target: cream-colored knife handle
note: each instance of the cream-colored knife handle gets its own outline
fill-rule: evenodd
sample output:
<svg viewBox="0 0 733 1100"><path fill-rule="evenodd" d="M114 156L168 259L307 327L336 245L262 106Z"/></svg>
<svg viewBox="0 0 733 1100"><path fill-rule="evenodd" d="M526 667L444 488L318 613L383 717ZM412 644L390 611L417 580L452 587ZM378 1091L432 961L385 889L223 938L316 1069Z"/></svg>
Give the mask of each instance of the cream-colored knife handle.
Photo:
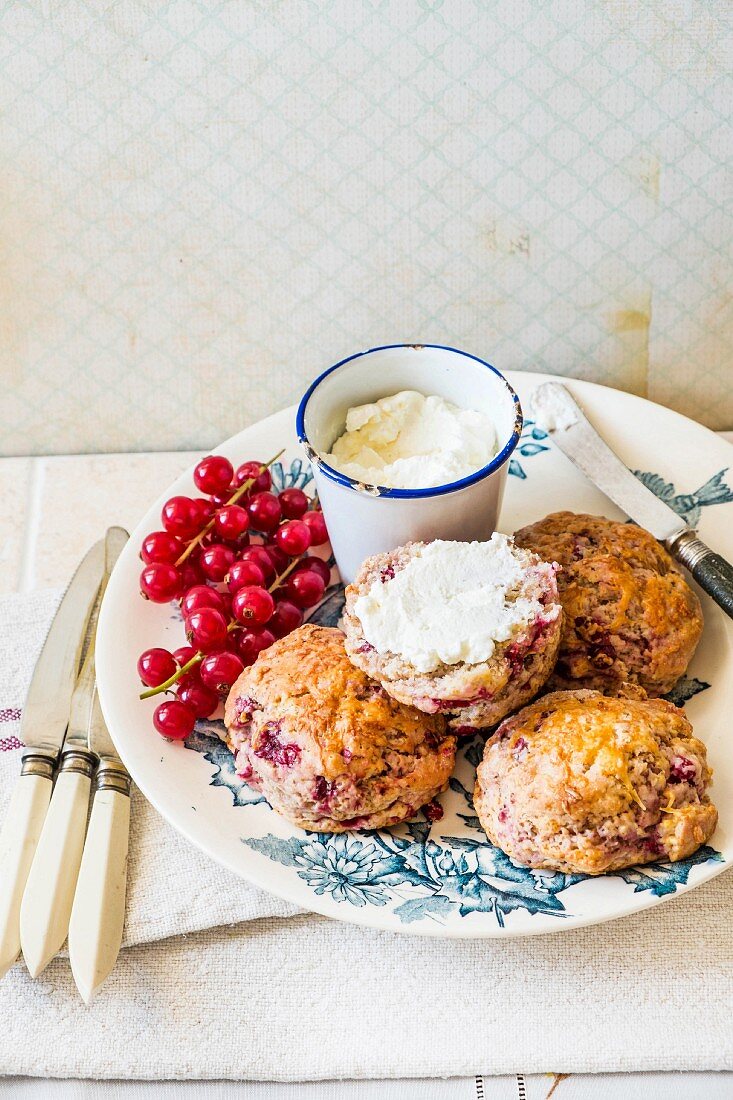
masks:
<svg viewBox="0 0 733 1100"><path fill-rule="evenodd" d="M82 998L88 1004L114 967L121 946L125 909L130 812L130 797L119 789L98 789L95 795L74 902L69 931L69 953L72 972Z"/></svg>
<svg viewBox="0 0 733 1100"><path fill-rule="evenodd" d="M52 789L53 763L48 761L48 774L21 774L14 788L0 838L0 979L16 960L20 952L20 915L21 901L48 807Z"/></svg>
<svg viewBox="0 0 733 1100"><path fill-rule="evenodd" d="M63 757L21 904L20 921L21 948L31 977L37 977L61 948L67 936L72 905L83 850L90 794L92 759L89 754L75 751Z"/></svg>

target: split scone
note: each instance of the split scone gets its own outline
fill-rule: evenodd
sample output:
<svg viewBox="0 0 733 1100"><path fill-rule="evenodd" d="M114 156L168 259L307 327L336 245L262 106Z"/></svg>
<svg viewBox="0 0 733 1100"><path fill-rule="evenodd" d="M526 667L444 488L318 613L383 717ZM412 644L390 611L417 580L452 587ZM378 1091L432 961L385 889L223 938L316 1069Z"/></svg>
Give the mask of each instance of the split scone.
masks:
<svg viewBox="0 0 733 1100"><path fill-rule="evenodd" d="M595 875L654 860L683 860L709 839L717 824L717 812L706 791L712 777L703 743L697 739L682 711L667 701L647 699L641 688L629 684L619 696L609 697L592 690L559 691L547 694L503 722L486 744L482 763L478 767L474 798L475 809L488 838L517 863L529 867Z"/></svg>
<svg viewBox="0 0 733 1100"><path fill-rule="evenodd" d="M549 686L560 688L590 687L612 694L622 682L639 683L652 697L667 693L687 668L703 631L703 621L699 599L665 549L644 528L591 515L557 512L516 532L516 543L562 565L557 584L564 613L562 637L556 668Z"/></svg>
<svg viewBox="0 0 733 1100"><path fill-rule="evenodd" d="M451 729L460 734L491 726L532 698L546 682L553 668L560 639L561 617L555 566L533 553L515 546L509 536L495 533L489 542L417 542L368 558L347 590L344 617L347 653L354 664L379 682L392 697L428 713L446 714Z"/></svg>
<svg viewBox="0 0 733 1100"><path fill-rule="evenodd" d="M373 681L352 665L345 653L343 634L337 629L305 624L263 651L233 685L225 706L226 742L234 754L237 773L263 793L272 808L300 827L325 832L380 828L407 820L445 789L455 764L456 738L448 733L443 717L427 715L394 701Z"/></svg>

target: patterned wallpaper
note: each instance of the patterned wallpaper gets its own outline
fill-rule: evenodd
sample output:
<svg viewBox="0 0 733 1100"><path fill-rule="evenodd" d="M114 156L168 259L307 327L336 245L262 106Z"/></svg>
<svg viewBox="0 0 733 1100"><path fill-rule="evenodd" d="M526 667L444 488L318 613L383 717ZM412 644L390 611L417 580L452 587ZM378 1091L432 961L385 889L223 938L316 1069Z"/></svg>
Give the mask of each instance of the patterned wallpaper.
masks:
<svg viewBox="0 0 733 1100"><path fill-rule="evenodd" d="M206 447L297 397L308 379L329 363L369 345L402 340L453 344L507 368L548 370L607 383L651 397L719 428L733 426L730 189L731 7L697 0L556 0L394 0L219 0L164 3L153 0L17 0L0 8L0 373L3 453Z"/></svg>

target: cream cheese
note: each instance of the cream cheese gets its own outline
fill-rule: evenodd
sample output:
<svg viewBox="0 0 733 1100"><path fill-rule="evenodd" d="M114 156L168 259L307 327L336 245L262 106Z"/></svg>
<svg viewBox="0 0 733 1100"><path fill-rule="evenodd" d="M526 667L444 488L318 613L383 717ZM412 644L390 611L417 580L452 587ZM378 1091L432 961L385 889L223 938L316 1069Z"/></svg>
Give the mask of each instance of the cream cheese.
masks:
<svg viewBox="0 0 733 1100"><path fill-rule="evenodd" d="M430 673L442 664L477 664L491 659L497 643L507 641L520 626L535 619L542 610L537 586L528 579L527 568L532 556L526 551L515 547L512 538L496 532L489 542L453 542L437 540L416 549L414 557L390 579L376 581L355 603L354 610L361 623L366 641L380 653L396 653L422 673Z"/></svg>
<svg viewBox="0 0 733 1100"><path fill-rule="evenodd" d="M322 457L335 469L361 482L395 488L417 489L447 484L465 477L487 465L497 452L496 429L490 417L483 413L460 408L441 398L407 390L381 399L374 403L354 407L348 410L345 431L333 444L332 451Z"/></svg>
<svg viewBox="0 0 733 1100"><path fill-rule="evenodd" d="M572 402L567 399L569 395L560 387L553 384L544 384L532 395L532 410L538 422L547 432L564 431L577 423L577 416L574 410Z"/></svg>

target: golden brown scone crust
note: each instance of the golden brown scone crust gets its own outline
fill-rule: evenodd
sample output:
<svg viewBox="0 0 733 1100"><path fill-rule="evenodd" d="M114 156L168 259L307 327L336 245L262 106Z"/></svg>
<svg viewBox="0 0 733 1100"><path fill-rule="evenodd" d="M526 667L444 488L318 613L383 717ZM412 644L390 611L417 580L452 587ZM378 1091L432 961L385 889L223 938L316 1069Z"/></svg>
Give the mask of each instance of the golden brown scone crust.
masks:
<svg viewBox="0 0 733 1100"><path fill-rule="evenodd" d="M556 669L548 684L552 688L590 687L612 694L624 680L641 684L652 697L668 692L687 668L702 633L703 621L699 600L667 552L648 532L637 526L590 515L559 511L516 532L515 542L562 566L558 579L559 596L564 611L562 636Z"/></svg>
<svg viewBox="0 0 733 1100"><path fill-rule="evenodd" d="M518 863L531 867L595 875L637 864L687 858L713 835L718 815L706 792L711 778L704 744L696 738L683 712L665 700L645 699L637 686L610 698L590 689L549 693L502 723L486 745L483 760L478 769L474 798L476 811L489 839Z"/></svg>
<svg viewBox="0 0 733 1100"><path fill-rule="evenodd" d="M377 684L350 663L344 649L343 633L336 629L306 624L266 649L233 685L224 710L228 745L236 755L236 768L249 782L261 789L274 809L304 828L335 832L359 828L375 828L405 820L444 789L454 766L456 739L447 733L444 717L425 714L392 700Z"/></svg>

